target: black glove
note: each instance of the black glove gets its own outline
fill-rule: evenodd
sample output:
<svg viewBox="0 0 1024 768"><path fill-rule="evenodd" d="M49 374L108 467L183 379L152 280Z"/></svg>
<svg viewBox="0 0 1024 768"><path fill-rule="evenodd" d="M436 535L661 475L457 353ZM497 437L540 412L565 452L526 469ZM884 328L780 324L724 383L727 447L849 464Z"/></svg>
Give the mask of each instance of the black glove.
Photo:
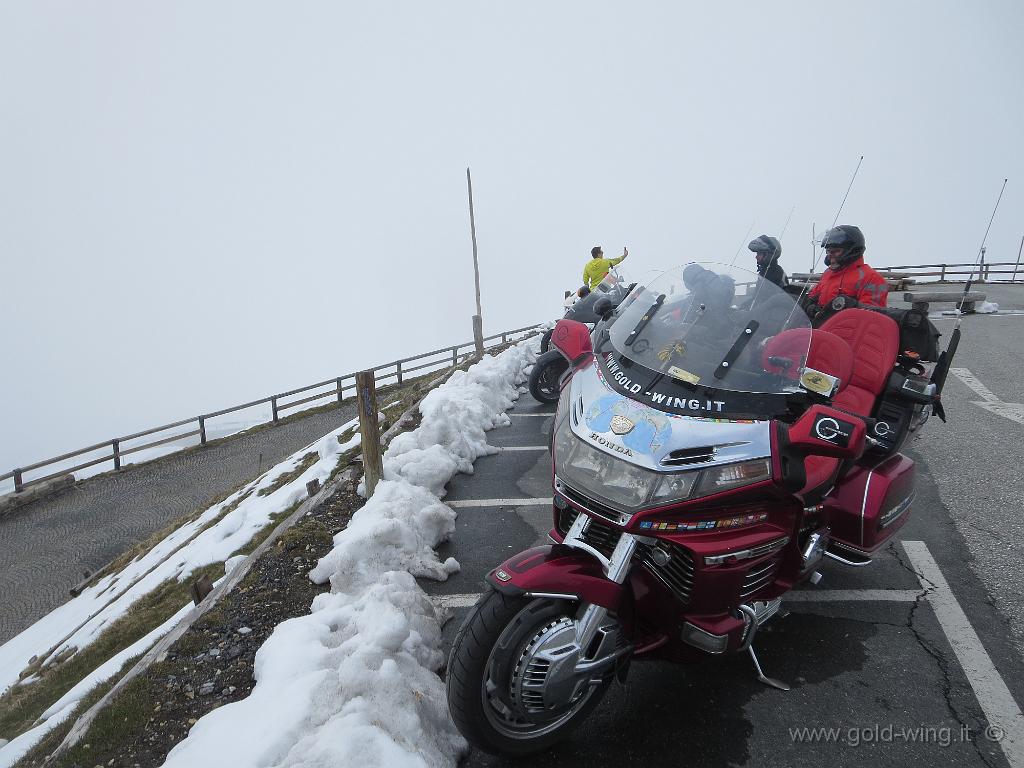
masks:
<svg viewBox="0 0 1024 768"><path fill-rule="evenodd" d="M801 297L799 302L801 309L805 311L809 319L813 321L822 309L815 299L808 294L806 294Z"/></svg>

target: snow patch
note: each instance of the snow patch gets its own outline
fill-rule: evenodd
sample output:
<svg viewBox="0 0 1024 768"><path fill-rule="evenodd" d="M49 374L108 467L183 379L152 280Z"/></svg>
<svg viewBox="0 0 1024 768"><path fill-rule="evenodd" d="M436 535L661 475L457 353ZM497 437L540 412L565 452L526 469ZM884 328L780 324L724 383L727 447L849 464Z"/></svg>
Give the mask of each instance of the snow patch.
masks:
<svg viewBox="0 0 1024 768"><path fill-rule="evenodd" d="M539 339L532 338L454 375L421 402L422 425L395 438L384 455L383 476L373 495L334 539L334 547L310 572L311 580L331 584L331 592L315 598L309 614L279 624L257 654L254 673L257 683L248 699L224 706L205 716L170 754L165 766L266 765L455 766L468 747L450 720L443 684L435 672L442 667L441 627L447 616L439 613L413 577L419 576L443 580L459 569L453 557L441 563L434 548L454 533L456 514L439 500L455 472L471 472L474 459L497 451L486 442L486 430L510 424L504 411L516 401L525 370L536 358Z"/></svg>

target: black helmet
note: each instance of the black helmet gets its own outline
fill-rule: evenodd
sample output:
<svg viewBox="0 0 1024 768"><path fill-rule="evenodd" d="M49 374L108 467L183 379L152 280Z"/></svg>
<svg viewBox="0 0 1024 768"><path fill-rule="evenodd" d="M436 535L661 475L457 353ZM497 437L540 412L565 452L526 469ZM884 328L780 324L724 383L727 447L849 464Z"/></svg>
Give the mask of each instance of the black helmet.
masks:
<svg viewBox="0 0 1024 768"><path fill-rule="evenodd" d="M820 243L823 249L836 248L842 248L843 252L839 257L826 263L836 262L841 266L850 263L865 253L865 239L860 229L852 225L839 225L826 232Z"/></svg>
<svg viewBox="0 0 1024 768"><path fill-rule="evenodd" d="M756 254L759 261L764 260L769 261L779 258L782 253L781 245L778 239L767 235L760 235L748 244L748 249Z"/></svg>

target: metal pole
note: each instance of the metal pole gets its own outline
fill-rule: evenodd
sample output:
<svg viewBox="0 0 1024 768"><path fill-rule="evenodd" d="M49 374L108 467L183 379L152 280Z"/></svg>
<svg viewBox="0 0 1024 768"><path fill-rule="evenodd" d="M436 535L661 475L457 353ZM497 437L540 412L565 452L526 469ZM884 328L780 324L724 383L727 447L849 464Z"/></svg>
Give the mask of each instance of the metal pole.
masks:
<svg viewBox="0 0 1024 768"><path fill-rule="evenodd" d="M1010 282L1016 282L1016 276L1021 260L1021 254L1024 249L1024 237L1023 235L1021 241L1021 245L1019 248L1018 255L1013 274Z"/></svg>
<svg viewBox="0 0 1024 768"><path fill-rule="evenodd" d="M471 176L470 170L467 166L467 180L472 241L476 308L476 314L473 319L474 337L477 355L483 355L481 298L478 262L478 249L475 222L475 216Z"/></svg>
<svg viewBox="0 0 1024 768"><path fill-rule="evenodd" d="M814 275L817 259L816 227L816 223L812 223L812 238L811 242L812 248L812 261L810 273Z"/></svg>

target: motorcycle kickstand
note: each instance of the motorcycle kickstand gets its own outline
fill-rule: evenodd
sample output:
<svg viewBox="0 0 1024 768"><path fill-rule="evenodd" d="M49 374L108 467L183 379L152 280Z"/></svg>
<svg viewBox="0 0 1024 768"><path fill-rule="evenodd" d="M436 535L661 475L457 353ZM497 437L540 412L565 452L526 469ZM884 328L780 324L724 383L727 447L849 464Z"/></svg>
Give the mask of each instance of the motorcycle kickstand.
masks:
<svg viewBox="0 0 1024 768"><path fill-rule="evenodd" d="M782 691L787 691L791 690L790 686L772 678L767 677L763 672L755 651L752 646L748 646L748 651L755 667L758 681L764 684Z"/></svg>

